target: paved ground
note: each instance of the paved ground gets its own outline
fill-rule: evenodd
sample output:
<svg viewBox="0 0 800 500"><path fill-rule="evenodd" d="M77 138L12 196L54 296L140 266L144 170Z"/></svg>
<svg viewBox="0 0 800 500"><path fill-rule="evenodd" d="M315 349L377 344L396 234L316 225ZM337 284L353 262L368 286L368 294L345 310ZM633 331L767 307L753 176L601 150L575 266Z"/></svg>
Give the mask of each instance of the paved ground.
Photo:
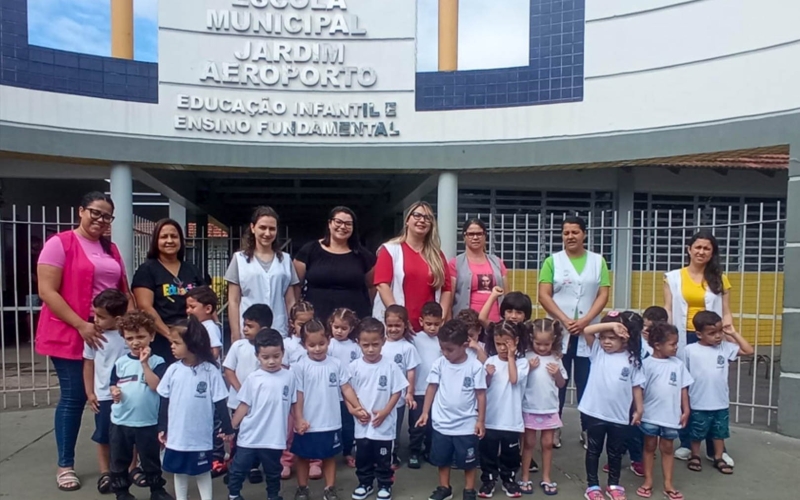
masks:
<svg viewBox="0 0 800 500"><path fill-rule="evenodd" d="M32 410L0 413L0 498L18 500L62 499L71 500L110 500L114 497L99 495L94 487L97 477L94 446L90 439L93 422L90 414L86 414L77 452L77 469L84 483L84 489L71 493L59 493L55 487L55 445L53 435L53 409ZM800 441L774 434L742 427L734 427L728 448L737 462L734 476L723 476L705 463L702 474L686 471L684 462L677 462L676 483L688 499L740 499L797 500L796 484L800 459ZM575 436L566 436L563 448L554 452L555 479L559 485L561 498L582 498L585 486L584 453ZM404 468L398 471L394 495L396 499L425 500L436 485L436 471L427 465L417 472ZM348 499L355 482L354 471L340 466L338 479L342 500ZM637 498L634 492L640 481L626 468L621 479L631 498ZM263 485L245 485L243 493L249 500L264 498ZM575 429L577 425L577 411L568 409L564 417L568 428ZM227 490L219 478L215 483L215 499L227 499ZM291 480L284 483L283 493L285 500L291 500L295 485ZM458 500L463 486L463 479L454 471L453 482ZM318 481L312 484L313 498L321 498L322 484ZM148 498L147 490L135 489L131 491L140 499ZM660 490L656 490L653 498L661 499ZM196 489L190 498L199 499ZM542 492L537 490L535 497L543 497ZM532 479L537 480L541 477L536 473ZM506 498L500 493L495 496Z"/></svg>

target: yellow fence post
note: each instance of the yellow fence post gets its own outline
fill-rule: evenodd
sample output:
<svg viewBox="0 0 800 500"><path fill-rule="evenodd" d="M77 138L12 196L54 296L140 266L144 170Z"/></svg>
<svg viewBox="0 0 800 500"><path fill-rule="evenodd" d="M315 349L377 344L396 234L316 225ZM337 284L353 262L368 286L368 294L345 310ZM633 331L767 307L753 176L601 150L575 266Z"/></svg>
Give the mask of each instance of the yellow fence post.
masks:
<svg viewBox="0 0 800 500"><path fill-rule="evenodd" d="M439 0L438 37L438 67L439 71L456 71L458 64L458 0Z"/></svg>
<svg viewBox="0 0 800 500"><path fill-rule="evenodd" d="M133 19L133 0L110 0L111 8L111 57L132 60L134 55L133 36L134 38Z"/></svg>

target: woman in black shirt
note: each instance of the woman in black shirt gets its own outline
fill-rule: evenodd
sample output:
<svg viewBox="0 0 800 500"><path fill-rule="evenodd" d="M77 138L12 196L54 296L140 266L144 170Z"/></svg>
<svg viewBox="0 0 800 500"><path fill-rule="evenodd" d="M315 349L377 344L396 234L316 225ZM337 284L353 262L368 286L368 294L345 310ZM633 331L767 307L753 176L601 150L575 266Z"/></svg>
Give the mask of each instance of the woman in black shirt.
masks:
<svg viewBox="0 0 800 500"><path fill-rule="evenodd" d="M371 301L370 290L372 286L373 270L376 259L375 255L363 248L360 244L355 213L347 207L339 206L331 211L323 238L305 244L295 256L294 263L301 285L305 284L304 299L314 305L315 315L324 321L338 308L345 307L355 311L360 319L371 315Z"/></svg>

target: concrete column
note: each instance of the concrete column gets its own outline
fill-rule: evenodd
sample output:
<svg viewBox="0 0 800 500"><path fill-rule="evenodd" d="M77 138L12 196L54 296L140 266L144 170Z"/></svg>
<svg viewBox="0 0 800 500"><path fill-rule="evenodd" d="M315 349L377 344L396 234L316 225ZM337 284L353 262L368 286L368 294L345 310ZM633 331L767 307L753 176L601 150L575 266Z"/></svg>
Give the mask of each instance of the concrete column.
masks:
<svg viewBox="0 0 800 500"><path fill-rule="evenodd" d="M633 253L632 251L633 239L632 229L620 229L615 232L615 249L612 262L613 280L612 295L612 303L614 308L619 310L630 309L630 303ZM626 171L618 168L617 175L616 205L618 216L616 224L619 228L631 228L634 206L634 175L632 171Z"/></svg>
<svg viewBox="0 0 800 500"><path fill-rule="evenodd" d="M778 410L778 432L789 436L800 438L800 140L790 144L790 154L789 177L787 192L786 223L786 242L784 264L784 290L783 307Z"/></svg>
<svg viewBox="0 0 800 500"><path fill-rule="evenodd" d="M438 67L439 71L456 71L458 63L458 14L459 0L439 0L438 35Z"/></svg>
<svg viewBox="0 0 800 500"><path fill-rule="evenodd" d="M111 6L111 53L112 57L132 60L134 56L134 25L133 0L110 0Z"/></svg>
<svg viewBox="0 0 800 500"><path fill-rule="evenodd" d="M130 165L119 164L111 166L110 179L111 185L110 190L115 206L115 219L112 225L112 240L117 246L126 267L128 279L132 278L133 260L133 192L132 171Z"/></svg>
<svg viewBox="0 0 800 500"><path fill-rule="evenodd" d="M186 212L186 207L185 207L176 201L169 199L169 217L179 223L179 224L183 230L185 235L187 234L188 230L186 223L187 223Z"/></svg>
<svg viewBox="0 0 800 500"><path fill-rule="evenodd" d="M458 174L453 172L444 172L439 175L437 201L437 213L438 227L442 246L442 250L448 259L455 257L457 244L458 193Z"/></svg>

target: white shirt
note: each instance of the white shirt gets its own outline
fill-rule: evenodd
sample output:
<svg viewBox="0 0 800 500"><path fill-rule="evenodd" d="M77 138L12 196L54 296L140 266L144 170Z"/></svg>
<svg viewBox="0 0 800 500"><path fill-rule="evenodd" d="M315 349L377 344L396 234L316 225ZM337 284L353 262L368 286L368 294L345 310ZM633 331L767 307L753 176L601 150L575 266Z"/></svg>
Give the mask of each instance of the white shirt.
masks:
<svg viewBox="0 0 800 500"><path fill-rule="evenodd" d="M295 364L305 357L307 353L301 342L301 338L297 336L291 336L283 339L284 347L284 351L283 364L288 367L289 367Z"/></svg>
<svg viewBox="0 0 800 500"><path fill-rule="evenodd" d="M642 362L642 370L645 377L645 381L642 387L644 391L644 412L642 418L642 422L674 429L680 429L681 405L681 395L682 389L691 385L694 381L683 362L676 357L663 359L650 356Z"/></svg>
<svg viewBox="0 0 800 500"><path fill-rule="evenodd" d="M240 393L240 401L249 406L249 411L241 422L237 439L237 445L247 448L282 450L286 448L287 434L287 422L292 404L296 402L296 380L294 374L285 369L275 372L268 372L259 368L244 380Z"/></svg>
<svg viewBox="0 0 800 500"><path fill-rule="evenodd" d="M443 355L433 364L427 382L439 385L434 400L431 414L433 422L433 428L442 434L454 436L473 434L477 423L478 413L476 390L487 389L484 367L476 360L468 358L463 363L457 364L450 363Z"/></svg>
<svg viewBox="0 0 800 500"><path fill-rule="evenodd" d="M297 376L297 391L303 392L303 416L309 424L309 432L322 432L341 429L342 425L340 404L339 403L340 387L349 382L349 373L348 368L342 365L338 359L328 356L323 361L316 361L306 356L293 365L292 370Z"/></svg>
<svg viewBox="0 0 800 500"><path fill-rule="evenodd" d="M599 338L594 340L590 353L591 367L586 388L578 407L579 411L597 419L628 426L630 422L630 411L633 397L632 388L636 386L641 386L644 382L644 376L641 370L634 367L630 361L628 351L607 354L601 347Z"/></svg>
<svg viewBox="0 0 800 500"><path fill-rule="evenodd" d="M499 356L495 355L488 358L483 367L491 365L495 367L495 373L489 378L487 374L488 384L486 395L487 404L485 422L486 428L502 431L524 432L524 425L522 411L522 401L525 383L529 368L527 360L523 358L514 360L516 364L518 378L516 384L510 384L508 371L509 362L501 360Z"/></svg>
<svg viewBox="0 0 800 500"><path fill-rule="evenodd" d="M360 346L355 341L348 339L342 341L332 338L329 344L328 351L328 355L338 359L343 366L349 366L351 362L361 357L362 353Z"/></svg>
<svg viewBox="0 0 800 500"><path fill-rule="evenodd" d="M427 379L431 369L435 361L442 356L438 339L436 336L431 336L423 331L417 333L414 339L414 343L419 357L419 363L417 368L414 391L415 396L424 396L428 385Z"/></svg>
<svg viewBox="0 0 800 500"><path fill-rule="evenodd" d="M234 371L240 385L243 385L246 378L258 369L260 364L256 355L254 344L249 339L241 339L234 342L227 354L222 367ZM228 408L235 410L238 406L239 402L236 389L230 385L227 404Z"/></svg>
<svg viewBox="0 0 800 500"><path fill-rule="evenodd" d="M706 346L696 343L685 346L685 358L686 366L694 379L694 383L689 387L690 407L694 410L709 411L725 409L729 408L729 387L728 382L729 362L738 358L739 346L734 343L724 341L718 346Z"/></svg>
<svg viewBox="0 0 800 500"><path fill-rule="evenodd" d="M466 353L467 351L467 355L470 359L474 359L477 360L478 358L478 354L477 350L471 349L473 348L468 347ZM481 348L485 350L485 343L483 342L478 342Z"/></svg>
<svg viewBox="0 0 800 500"><path fill-rule="evenodd" d="M211 318L202 322L202 324L206 329L208 333L211 346L211 348L222 348L222 335L218 324L213 321Z"/></svg>
<svg viewBox="0 0 800 500"><path fill-rule="evenodd" d="M381 355L397 364L404 376L407 377L407 372L415 369L420 363L420 357L414 344L404 339L393 341L387 339L381 351ZM396 408L405 407L405 400L406 392L404 389Z"/></svg>
<svg viewBox="0 0 800 500"><path fill-rule="evenodd" d="M536 414L550 414L559 412L559 390L553 377L547 371L546 366L550 363L557 363L561 374L564 380L568 380L568 373L564 367L561 359L553 355L545 356L538 355L533 352L527 352L526 357L527 362L534 357L539 357L539 366L528 371L522 405L522 412Z"/></svg>
<svg viewBox="0 0 800 500"><path fill-rule="evenodd" d="M373 411L380 411L385 408L393 394L401 393L408 385L405 375L396 364L383 355L377 363L370 363L361 358L357 359L350 364L351 377L350 382L363 408L373 417ZM372 423L362 424L355 419L355 439L369 439L379 441L390 441L395 439L397 412L392 410L380 426L374 427Z"/></svg>
<svg viewBox="0 0 800 500"><path fill-rule="evenodd" d="M649 344L649 343L642 338L641 360L642 359L643 360L653 355L654 350L653 349Z"/></svg>
<svg viewBox="0 0 800 500"><path fill-rule="evenodd" d="M116 329L103 332L107 342L101 344L101 348L97 349L91 348L88 344L84 344L83 359L94 360L94 393L97 397L98 401L108 401L112 400L110 392L110 382L112 370L116 360L130 352L124 339Z"/></svg>
<svg viewBox="0 0 800 500"><path fill-rule="evenodd" d="M177 451L208 451L213 450L214 404L226 398L227 392L221 373L214 365L205 362L195 367L188 366L179 361L170 365L158 386L158 395L169 399L167 442L167 448Z"/></svg>

